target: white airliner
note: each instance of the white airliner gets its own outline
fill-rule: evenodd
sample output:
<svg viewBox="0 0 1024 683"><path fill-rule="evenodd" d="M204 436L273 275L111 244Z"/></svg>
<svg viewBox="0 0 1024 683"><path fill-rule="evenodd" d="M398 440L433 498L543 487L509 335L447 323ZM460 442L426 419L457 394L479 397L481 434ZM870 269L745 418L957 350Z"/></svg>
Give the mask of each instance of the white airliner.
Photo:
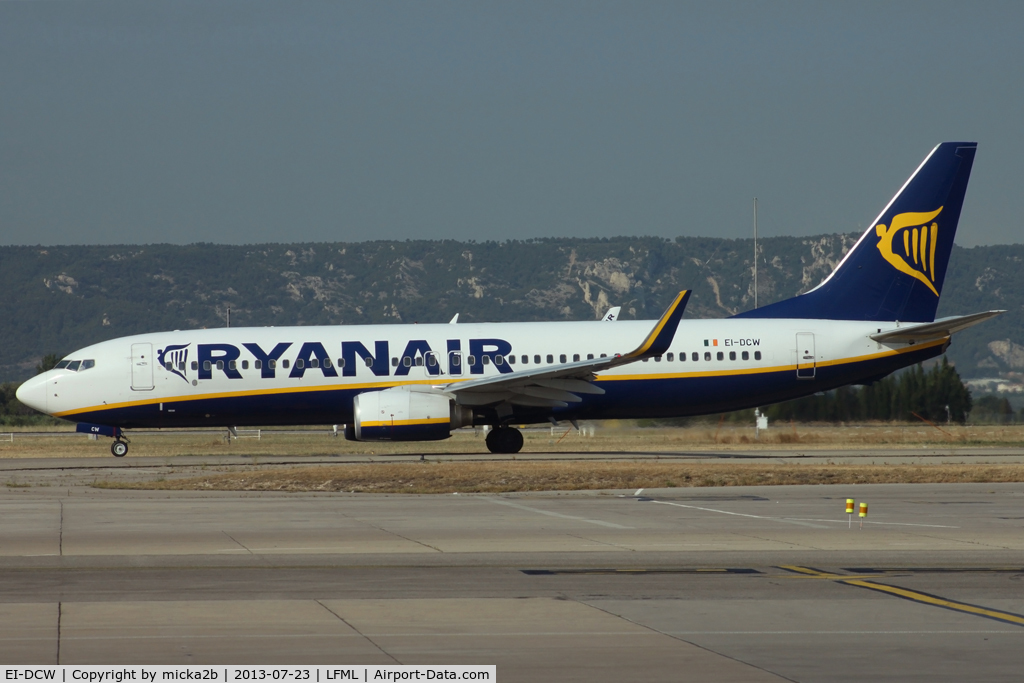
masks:
<svg viewBox="0 0 1024 683"><path fill-rule="evenodd" d="M615 321L617 309L602 321L581 322L389 325L211 329L154 333L116 339L83 348L18 388L18 399L37 410L79 423L78 430L113 437L112 454L122 457L127 451L126 429L143 428L324 424L346 424L346 438L364 441L440 440L462 426L491 425L485 444L494 453L516 453L523 447L522 434L510 425L564 420L690 416L760 406L850 384L874 381L898 369L943 354L953 333L1003 312L992 311L938 320L934 318L977 145L950 141L935 147L832 273L820 285L805 294L725 319L680 321L690 292L679 292L658 321Z"/></svg>

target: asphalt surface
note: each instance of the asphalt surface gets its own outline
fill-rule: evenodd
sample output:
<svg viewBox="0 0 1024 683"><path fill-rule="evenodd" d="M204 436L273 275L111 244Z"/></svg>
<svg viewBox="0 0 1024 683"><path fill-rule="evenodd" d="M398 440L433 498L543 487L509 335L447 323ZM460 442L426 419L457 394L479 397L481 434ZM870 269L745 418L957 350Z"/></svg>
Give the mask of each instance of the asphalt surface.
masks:
<svg viewBox="0 0 1024 683"><path fill-rule="evenodd" d="M500 681L714 680L719 681L1019 681L1024 637L1024 484L772 487L438 496L123 491L91 488L94 479L164 476L174 463L148 467L126 461L7 461L0 471L0 564L0 662L81 664L158 663L204 664L495 663ZM843 512L848 496L870 504L863 528Z"/></svg>

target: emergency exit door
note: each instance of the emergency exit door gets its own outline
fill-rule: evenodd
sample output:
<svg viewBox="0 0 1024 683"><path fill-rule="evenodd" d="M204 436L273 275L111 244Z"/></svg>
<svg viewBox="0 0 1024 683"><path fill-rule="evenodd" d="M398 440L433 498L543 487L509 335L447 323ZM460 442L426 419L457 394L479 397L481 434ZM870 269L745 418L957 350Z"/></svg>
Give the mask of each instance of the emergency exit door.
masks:
<svg viewBox="0 0 1024 683"><path fill-rule="evenodd" d="M132 378L131 389L137 391L146 391L154 389L154 377L152 344L148 343L131 344L131 352Z"/></svg>
<svg viewBox="0 0 1024 683"><path fill-rule="evenodd" d="M796 333L797 367L797 379L814 379L816 367L815 341L813 333Z"/></svg>

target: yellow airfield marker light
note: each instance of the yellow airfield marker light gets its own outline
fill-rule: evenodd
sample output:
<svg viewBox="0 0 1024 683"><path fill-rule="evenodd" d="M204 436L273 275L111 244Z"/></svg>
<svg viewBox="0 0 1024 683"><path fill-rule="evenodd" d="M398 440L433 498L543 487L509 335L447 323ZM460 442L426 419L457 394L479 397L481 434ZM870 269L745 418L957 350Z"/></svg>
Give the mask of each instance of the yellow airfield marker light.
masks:
<svg viewBox="0 0 1024 683"><path fill-rule="evenodd" d="M864 518L866 518L868 514L868 504L865 502L861 502L859 507L860 527L862 530Z"/></svg>
<svg viewBox="0 0 1024 683"><path fill-rule="evenodd" d="M846 500L846 512L849 516L848 528L852 528L852 515L854 511L855 500L851 498Z"/></svg>

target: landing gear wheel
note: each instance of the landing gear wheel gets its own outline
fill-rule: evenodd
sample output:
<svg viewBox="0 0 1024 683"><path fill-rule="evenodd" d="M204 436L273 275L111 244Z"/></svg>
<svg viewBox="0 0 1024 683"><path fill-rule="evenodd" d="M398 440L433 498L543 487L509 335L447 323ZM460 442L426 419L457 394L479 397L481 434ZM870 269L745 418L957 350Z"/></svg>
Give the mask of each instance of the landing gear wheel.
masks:
<svg viewBox="0 0 1024 683"><path fill-rule="evenodd" d="M520 431L514 428L508 427L497 427L488 432L486 439L486 445L491 453L502 454L511 454L518 453L522 448L524 442L523 437Z"/></svg>
<svg viewBox="0 0 1024 683"><path fill-rule="evenodd" d="M118 440L111 443L111 453L116 457L124 457L128 450L128 444L122 441Z"/></svg>

